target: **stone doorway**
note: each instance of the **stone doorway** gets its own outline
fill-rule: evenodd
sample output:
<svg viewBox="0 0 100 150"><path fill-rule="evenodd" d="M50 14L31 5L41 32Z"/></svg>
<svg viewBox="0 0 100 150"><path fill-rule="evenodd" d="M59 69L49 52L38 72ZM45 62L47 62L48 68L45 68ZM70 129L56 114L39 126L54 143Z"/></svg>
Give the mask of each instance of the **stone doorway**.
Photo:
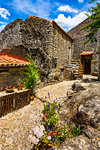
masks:
<svg viewBox="0 0 100 150"><path fill-rule="evenodd" d="M91 64L92 56L93 52L85 52L80 54L81 56L81 57L83 68L83 73L86 74L91 74Z"/></svg>
<svg viewBox="0 0 100 150"><path fill-rule="evenodd" d="M84 74L91 74L91 59L85 59L84 62Z"/></svg>

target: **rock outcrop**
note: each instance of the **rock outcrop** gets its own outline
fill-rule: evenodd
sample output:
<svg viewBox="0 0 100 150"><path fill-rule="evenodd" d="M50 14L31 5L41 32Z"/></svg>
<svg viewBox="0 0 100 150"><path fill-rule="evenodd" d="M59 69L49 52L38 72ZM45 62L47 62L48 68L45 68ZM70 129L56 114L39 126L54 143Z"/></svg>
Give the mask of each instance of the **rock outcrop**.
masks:
<svg viewBox="0 0 100 150"><path fill-rule="evenodd" d="M81 150L79 149L86 150L91 150L89 149L98 150L100 147L99 148L100 132L100 83L96 83L98 84L89 84L88 88L86 90L78 92L79 93L74 94L74 96L70 99L68 99L62 108L61 114L64 120L66 120L66 124L72 125L81 125L81 128L83 128L82 135L81 137L76 137L68 141L66 141L63 147L59 147L62 149L71 150L69 149L77 150ZM81 142L78 144L79 140ZM82 140L83 142L85 144L82 144ZM84 136L86 137L84 140ZM81 84L80 86L82 87ZM64 111L65 110L67 111Z"/></svg>
<svg viewBox="0 0 100 150"><path fill-rule="evenodd" d="M78 92L85 89L81 84L80 82L76 82L72 85L72 89L74 92Z"/></svg>
<svg viewBox="0 0 100 150"><path fill-rule="evenodd" d="M62 144L59 149L59 150L63 149L61 150L97 150L97 148L92 144L90 144L86 137L80 136L79 137L75 137L67 141L64 141L66 142Z"/></svg>

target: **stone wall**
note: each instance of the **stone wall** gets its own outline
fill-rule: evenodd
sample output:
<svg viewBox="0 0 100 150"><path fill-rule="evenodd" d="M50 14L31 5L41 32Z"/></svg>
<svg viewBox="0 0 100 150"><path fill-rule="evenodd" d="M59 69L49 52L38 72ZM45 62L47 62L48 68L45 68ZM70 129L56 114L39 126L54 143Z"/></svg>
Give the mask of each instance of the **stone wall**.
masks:
<svg viewBox="0 0 100 150"><path fill-rule="evenodd" d="M97 39L97 43L89 43L91 42L87 43L89 44L83 45L84 40L85 42L86 40L87 31L85 30L80 30L80 28L81 28L88 24L92 22L90 19L87 19L85 20L74 28L69 31L68 33L74 40L74 48L75 46L73 56L73 60L76 61L80 58L80 53L84 51L92 51L94 53L92 59L96 61L94 62L92 62L92 68L91 66L92 72L92 74L97 74L98 70L98 64L99 66L98 61L99 63L98 55L96 53L98 50L99 45L100 47L99 42L100 44L100 39L99 34L100 36L100 29L95 35L95 36Z"/></svg>
<svg viewBox="0 0 100 150"><path fill-rule="evenodd" d="M55 58L57 58L57 67L60 68L64 67L67 62L69 62L70 64L71 60L71 56L73 52L73 41L64 31L63 33L61 28L58 28L60 27L56 25L54 21L53 23L53 28L54 36L54 40L53 44L54 42L54 46L53 55L51 55ZM70 60L68 60L69 51L69 47L71 51L70 56Z"/></svg>
<svg viewBox="0 0 100 150"><path fill-rule="evenodd" d="M53 30L52 21L41 18L35 17L36 16L32 16L28 17L25 21L27 26L29 23L30 27L30 28L34 28L36 31L36 32L32 38L31 36L32 44L35 43L35 48L34 45L30 50L30 52L33 58L33 59L37 58L36 63L36 65L37 63L39 67L40 65L40 69L43 65L43 68L47 68L47 70L45 69L46 72L44 73L46 74L48 73L51 66L51 59L52 55L53 43L52 44L53 40L52 38L53 36ZM26 33L26 39L28 35ZM37 36L38 31L39 33ZM28 44L30 43L28 42L27 42ZM36 39L37 37L37 41ZM34 49L32 48L34 47Z"/></svg>
<svg viewBox="0 0 100 150"><path fill-rule="evenodd" d="M15 68L2 68L2 70L0 70L0 90L3 90L9 85L17 86L17 79L18 81L20 74L21 76L21 72L26 68L22 67L17 67Z"/></svg>
<svg viewBox="0 0 100 150"><path fill-rule="evenodd" d="M8 53L17 55L22 57L26 57L28 52L30 54L38 66L40 70L41 74L46 75L44 74L48 74L49 70L50 59L48 55L48 53L46 47L46 37L40 26L40 29L39 29L34 26L35 18L33 17L29 17L24 21L23 21L20 19L18 19L11 23L7 25L3 31L1 32L0 37L1 44L0 45L0 49L3 49L3 51ZM45 25L45 22L44 23Z"/></svg>
<svg viewBox="0 0 100 150"><path fill-rule="evenodd" d="M57 25L58 24L53 21L47 20L33 16L30 16L24 21L20 19L18 19L11 23L7 25L1 33L0 36L0 49L3 49L3 51L8 53L17 55L22 57L26 57L28 52L30 54L35 62L38 66L42 75L46 77L49 73L50 67L52 70L52 60L53 58L57 58L57 68L62 68L60 67L64 66L69 60L68 60L69 46L71 51L70 55L70 62L71 60L71 53L74 53L73 52L73 47L72 42L73 42L72 38L67 35L63 29Z"/></svg>

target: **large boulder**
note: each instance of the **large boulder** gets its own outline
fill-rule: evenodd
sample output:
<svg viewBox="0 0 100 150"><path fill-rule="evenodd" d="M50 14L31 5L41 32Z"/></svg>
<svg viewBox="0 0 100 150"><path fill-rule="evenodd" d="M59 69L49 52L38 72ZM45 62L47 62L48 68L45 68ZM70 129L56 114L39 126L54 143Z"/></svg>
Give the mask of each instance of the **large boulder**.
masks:
<svg viewBox="0 0 100 150"><path fill-rule="evenodd" d="M78 97L77 95L76 102L77 100L77 99L81 99L81 104L79 106L77 110L77 112L74 119L80 124L90 125L91 126L95 128L99 128L100 126L100 84L95 85L97 86L91 87L90 87L79 95Z"/></svg>
<svg viewBox="0 0 100 150"><path fill-rule="evenodd" d="M76 92L78 92L85 89L81 84L80 82L75 82L72 86L72 90Z"/></svg>
<svg viewBox="0 0 100 150"><path fill-rule="evenodd" d="M100 146L100 83L94 83L92 84L88 84L88 86L86 90L81 91L74 93L73 97L69 99L66 101L61 109L60 113L62 117L65 121L68 126L81 125L82 131L82 135L80 136L75 137L69 140L64 142L60 148L60 149L67 150L99 150Z"/></svg>
<svg viewBox="0 0 100 150"><path fill-rule="evenodd" d="M67 140L60 146L58 150L62 150L60 149L65 150L98 150L97 147L96 147L92 144L91 144L87 138L82 136L77 136L79 137L75 137L71 139Z"/></svg>

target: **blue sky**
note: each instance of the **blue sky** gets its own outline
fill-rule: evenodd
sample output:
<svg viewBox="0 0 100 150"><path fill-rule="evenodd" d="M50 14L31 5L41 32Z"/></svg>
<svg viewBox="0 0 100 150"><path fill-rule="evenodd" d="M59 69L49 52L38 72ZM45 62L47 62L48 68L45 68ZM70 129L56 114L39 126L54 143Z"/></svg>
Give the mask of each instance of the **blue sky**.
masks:
<svg viewBox="0 0 100 150"><path fill-rule="evenodd" d="M20 18L20 19L24 20L29 16L35 16L51 20L55 20L65 31L67 31L74 27L85 19L86 19L86 15L83 13L88 13L88 8L90 8L90 6L95 6L95 3L89 4L87 3L91 0L0 0L0 31L9 23L10 23L16 19Z"/></svg>

